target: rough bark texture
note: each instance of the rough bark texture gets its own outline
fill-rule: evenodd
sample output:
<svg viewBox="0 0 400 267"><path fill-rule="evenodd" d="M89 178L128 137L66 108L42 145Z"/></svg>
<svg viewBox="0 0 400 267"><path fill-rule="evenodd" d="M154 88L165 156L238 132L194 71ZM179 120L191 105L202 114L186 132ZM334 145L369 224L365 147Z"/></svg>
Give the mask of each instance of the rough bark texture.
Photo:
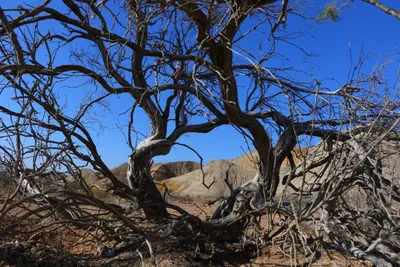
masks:
<svg viewBox="0 0 400 267"><path fill-rule="evenodd" d="M230 121L239 127L248 131L251 136L253 145L259 154L259 172L253 180L234 190L231 196L226 200L222 202L220 207L214 213L213 218L218 218L227 216L231 211L235 213L244 210L248 204L254 209L262 207L265 203L266 198L274 197L274 189L277 185L279 177L274 168L275 157L270 137L261 124L257 119L243 112L239 106L238 89L232 67L233 59L232 51L229 42L222 45L216 44L212 44L210 51L210 56L214 64L218 66L222 69L223 77L219 79L221 90L221 94L224 100L224 108ZM233 38L234 34L227 26L227 35Z"/></svg>
<svg viewBox="0 0 400 267"><path fill-rule="evenodd" d="M154 218L167 215L167 211L164 205L164 200L161 194L158 190L150 174L151 160L151 156L150 151L146 151L143 153L135 153L129 157L127 174L129 186L136 192L136 194L139 206L142 208L147 218Z"/></svg>

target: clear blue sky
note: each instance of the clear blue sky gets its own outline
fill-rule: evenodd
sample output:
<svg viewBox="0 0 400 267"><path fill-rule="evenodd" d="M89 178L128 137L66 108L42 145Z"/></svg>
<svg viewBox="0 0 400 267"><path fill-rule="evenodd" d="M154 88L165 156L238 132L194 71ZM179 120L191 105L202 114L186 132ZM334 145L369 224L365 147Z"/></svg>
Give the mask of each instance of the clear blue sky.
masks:
<svg viewBox="0 0 400 267"><path fill-rule="evenodd" d="M335 79L327 84L335 88L346 82L350 65L349 48L351 48L354 60L356 60L362 47L365 52L372 53L372 58L366 66L370 68L383 61L385 57L390 56L394 61L389 72L390 76L394 77L399 71L400 21L365 3L356 0L353 5L343 11L340 22L319 24L292 16L288 17L288 31L307 30L307 34L293 41L310 53L318 54L318 57L308 58L306 63L303 56L297 49L282 46L280 51L290 58L290 64L311 73L320 79L325 78ZM111 168L126 161L130 150L121 131L117 126L119 120L122 125L126 124L125 117L118 115L129 108L132 103L131 97L123 96L113 96L108 101L111 112L105 112L97 111L95 117L103 123L105 129L94 135L98 148L103 159ZM222 126L207 134L193 134L182 137L179 142L190 145L200 153L207 164L210 160L235 158L243 154L243 149L247 150L247 146L242 137L236 130L229 126ZM198 161L197 156L187 148L176 146L169 155L155 158L155 161L167 161L190 160ZM145 134L149 133L149 124L142 111L137 111L135 122L135 128ZM74 99L77 95L82 97L83 88L62 91L71 109L78 104ZM8 1L2 0L0 4L4 9L16 5L21 1ZM396 9L400 9L400 1L382 1ZM251 48L255 45L251 38L243 43L247 48ZM315 1L321 10L325 1ZM43 1L25 1L34 4ZM310 10L318 9L309 4Z"/></svg>
<svg viewBox="0 0 400 267"><path fill-rule="evenodd" d="M364 51L372 53L372 58L367 65L371 68L377 63L381 62L386 56L390 56L397 62L393 63L393 73L397 73L399 69L400 33L400 21L367 4L355 1L354 5L344 10L340 22L319 24L294 17L288 17L288 31L299 29L307 29L309 33L294 42L311 53L318 54L318 57L308 58L313 64L304 63L304 56L293 48L288 50L286 56L290 58L294 66L298 65L303 69L310 69L318 78L333 78L337 82L330 82L333 88L339 87L341 83L346 82L350 65L349 48L350 46L353 54L353 60L356 60L362 47ZM248 150L242 136L236 130L229 126L225 126L216 129L208 134L193 134L182 137L179 141L195 148L202 156L206 162L218 159L229 159L243 155L243 149ZM114 138L110 138L110 135L118 136L118 131L113 130L111 135L105 134L99 138L99 148L106 153L118 147L120 152L112 153L107 160L112 167L125 160L123 156L129 153L123 142L116 143ZM197 156L187 149L178 146L172 149L169 155L155 158L155 161L198 160ZM392 7L400 9L400 1L387 1ZM251 40L249 39L248 44L251 48Z"/></svg>

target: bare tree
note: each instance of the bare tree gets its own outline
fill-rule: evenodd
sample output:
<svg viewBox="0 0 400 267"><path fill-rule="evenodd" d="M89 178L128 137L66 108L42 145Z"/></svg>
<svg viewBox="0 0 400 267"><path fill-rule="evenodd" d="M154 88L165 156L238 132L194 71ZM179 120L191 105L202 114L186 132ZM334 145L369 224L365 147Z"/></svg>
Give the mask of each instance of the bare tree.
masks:
<svg viewBox="0 0 400 267"><path fill-rule="evenodd" d="M188 132L208 132L226 120L207 95L193 88L191 75L188 71L190 62L196 61L196 47L192 48L185 38L192 33L190 28L182 30L178 28L178 19L172 12L162 13L160 8L150 12L150 6L144 2L132 3L127 9L124 5L109 7L105 3L97 5L89 1L76 3L69 1L64 2L64 14L50 7L50 0L32 9L30 14L25 7L9 11L21 14L9 19L2 9L2 34L9 37L2 44L2 74L6 81L5 87L16 88L15 98L19 101L24 98L40 107L27 107L28 114L17 114L3 106L2 112L24 118L31 118L32 114L49 114L53 121L46 124L39 118L36 122L44 127L51 128L64 134L66 140L79 158L91 164L95 170L110 178L115 187L125 187L113 175L101 159L89 132L83 122L89 109L111 95L122 94L130 95L134 102L131 112L128 140L133 152L129 160L128 182L130 186L135 192L129 192L136 197L148 216L156 215L153 210L165 213L165 209L160 205L163 201L149 174L150 161L154 156L167 154L172 146L179 137ZM67 116L52 89L56 84L75 77L85 77L95 88L100 87L106 91L96 98L92 97L93 93L87 92L91 100L81 106L75 117ZM135 147L132 141L132 126L133 114L137 106L143 108L151 123L151 134ZM65 62L60 65L54 65L65 46L72 46L74 42L80 43L83 38L86 47L97 51L86 50L82 52L74 51L71 55L75 63ZM60 27L54 32L42 33L40 25L49 19L58 21ZM189 124L189 117L208 114L211 109L216 114L203 123L197 124ZM154 22L165 18L165 29L152 32L148 29ZM43 63L36 53L47 53L48 61ZM88 150L88 154L82 153L77 147L76 142L80 143ZM167 135L170 120L175 120L173 131ZM121 24L119 12L124 12L125 21ZM16 32L23 28L28 30L17 37ZM154 85L149 85L149 75L155 80ZM110 16L114 19L108 23L104 16ZM176 32L170 41L163 39ZM37 81L32 85L28 82L29 78ZM160 96L166 97L165 103L161 103ZM200 105L196 103L195 98L200 100ZM36 25L34 30L29 25ZM120 9L115 13L114 8Z"/></svg>
<svg viewBox="0 0 400 267"><path fill-rule="evenodd" d="M56 161L78 178L84 193L58 189L66 196L77 200L69 206L78 207L80 217L88 215L80 206L91 205L110 214L132 233L151 241L166 237L188 225L197 232L211 232L239 222L241 231L247 222L242 219L277 213L287 218L281 228L268 238L278 240L293 234L302 240L299 223L310 219L321 207L327 215L319 220L324 232L335 243L365 259L372 259L368 253L379 246L369 238L362 246L372 246L361 253L354 249L354 237L341 236L341 241L331 227L352 212L342 208L341 195L358 186L371 195L372 200L390 222L390 231L385 233L397 234L398 222L391 217L396 212L384 209L399 194L393 184L381 171L381 157L373 150L379 143L396 140L399 102L390 91L394 87L386 85L379 68L372 74L364 75L361 71L363 58L349 71L349 80L338 88L327 88L322 81L297 68L290 67L278 46L282 43L290 44L308 56L307 52L297 45L283 28L290 14L301 14L300 3L284 1L153 1L136 0L116 1L65 0L57 6L49 0L34 8L27 5L11 9L0 9L2 43L0 47L2 87L0 93L10 101L0 105L0 112L9 119L2 123L9 140L16 140L17 144L2 146L12 178L26 176L27 159L22 156L21 138L34 140L33 149L46 158L32 165L34 175L43 174ZM233 190L231 195L221 203L210 221L203 221L179 208L164 202L149 173L153 156L167 155L181 136L190 133L206 133L223 124L230 124L245 136L258 152L258 174L250 181ZM117 179L102 159L94 141L90 113L115 95L132 99L127 126L127 142L132 150L127 177L129 187ZM111 182L111 191L143 209L147 218L168 217L166 207L176 209L181 215L171 218L166 234L145 236L130 217L118 208L93 196L80 176L78 161L89 164ZM293 159L293 150L305 137L309 137L306 147L311 148L317 138L325 143L327 149L316 162L311 156L312 149L306 150L303 163L296 165ZM151 133L134 146L134 114L139 107L146 113L151 127ZM72 89L71 84L87 91L76 112L70 112L61 92ZM278 188L282 183L299 194L299 202L287 209L277 198ZM253 38L266 28L268 32L260 42L259 51L249 51L243 41ZM293 170L281 180L280 169L286 157L290 162ZM29 184L30 196L47 196L44 192ZM21 202L2 206L2 212L7 213ZM316 178L311 182L305 178L312 173ZM300 184L295 185L296 178L303 178ZM91 220L105 220L100 215ZM391 248L383 257L395 252ZM305 194L309 198L303 206ZM52 209L47 205L40 209Z"/></svg>
<svg viewBox="0 0 400 267"><path fill-rule="evenodd" d="M115 186L124 187L112 174L102 160L86 126L83 122L89 109L111 95L118 94L130 95L135 102L131 112L131 120L137 105L143 109L151 122L151 134L134 147L132 143L130 121L128 139L133 151L129 161L128 181L141 205L149 216L154 208L151 203L158 202L156 210L160 209L161 198L149 174L149 167L154 156L167 154L180 135L191 132L207 132L219 125L229 123L248 133L254 146L259 153L259 174L249 186L262 191L255 199L263 200L264 196L273 197L279 182L278 170L281 163L295 145L295 133L314 134L308 130L311 125L337 125L337 120L316 120L293 124L295 114L293 105L300 107L303 103L313 109L306 98L312 95L347 96L358 90L355 83L351 81L335 91L323 91L318 81L300 82L289 78L291 69L267 68L268 59L275 55L275 44L258 56L253 55L240 46L241 41L267 21L275 21L271 33L273 44L282 38L273 35L280 24L284 24L287 12L293 9L285 0L282 6L273 5L275 1L237 2L229 4L222 2L185 2L173 1L162 5L156 1L130 1L124 6L107 6L108 2L95 3L83 1L78 2L64 1L63 13L51 7L48 1L29 11L23 7L9 11L19 15L8 18L2 10L3 33L9 36L3 44L3 60L2 73L7 82L6 86L17 89L15 99L27 99L42 109L36 114L50 114L53 122L41 125L61 131L71 146L76 147L76 142L82 143L89 153L84 155L78 148L74 152L79 158L91 164L93 168L112 180ZM82 106L75 117L67 116L52 89L55 84L80 76L106 91ZM271 117L280 129L286 129L274 152L271 138L259 120ZM56 63L66 46L72 46L76 41L88 49L71 52L72 63ZM239 89L237 77L245 74L253 84L244 102L239 100ZM41 33L41 24L50 20L58 22L57 32ZM254 13L257 17L250 31L238 34L243 22ZM293 107L289 114L284 115L275 104L283 97L287 98L287 105ZM199 116L207 118L205 122L198 124L189 124L189 118ZM48 60L44 63L38 56L39 51L47 53ZM168 130L170 119L175 121L173 130ZM234 65L235 59L244 60L245 64ZM12 110L2 107L3 112L13 115ZM38 107L28 108L33 115ZM115 8L124 13L124 17L115 12ZM27 29L18 36L17 31ZM109 22L104 16L112 16ZM36 83L30 84L29 79L33 79ZM28 25L36 25L32 30ZM161 21L161 26L154 26ZM246 104L242 109L241 102Z"/></svg>

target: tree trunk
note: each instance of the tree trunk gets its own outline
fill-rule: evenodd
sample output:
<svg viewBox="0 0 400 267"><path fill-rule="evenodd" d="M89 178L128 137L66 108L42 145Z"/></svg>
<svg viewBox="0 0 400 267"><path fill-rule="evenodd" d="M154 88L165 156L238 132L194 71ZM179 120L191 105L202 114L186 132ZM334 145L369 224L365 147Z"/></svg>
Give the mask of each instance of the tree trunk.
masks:
<svg viewBox="0 0 400 267"><path fill-rule="evenodd" d="M243 211L251 209L258 209L263 207L268 199L274 198L279 181L279 171L275 170L274 165L275 159L273 149L269 139L267 133L263 130L265 132L259 132L253 135L253 143L259 155L259 170L255 177L250 181L236 188L227 199L223 201L214 213L211 219L216 219L223 218L232 213L236 216L240 216Z"/></svg>
<svg viewBox="0 0 400 267"><path fill-rule="evenodd" d="M220 67L223 71L224 75L224 79L220 79L221 91L224 100L224 107L229 120L238 127L249 131L253 144L259 155L259 170L255 178L234 190L229 198L222 202L220 206L213 215L213 219L222 218L226 216L232 212L238 215L246 209L255 209L260 208L265 205L265 201L273 197L276 188L279 181L279 174L274 170L275 155L270 136L265 130L261 123L255 118L243 112L239 106L238 89L234 73L232 69L232 52L228 49L229 45L224 46L216 46L211 52L213 63Z"/></svg>
<svg viewBox="0 0 400 267"><path fill-rule="evenodd" d="M291 156L291 153L295 147L297 142L297 137L294 126L293 125L289 125L285 130L281 136L279 138L277 143L274 148L275 152L275 167L274 165L275 174L278 178L283 161L290 156ZM279 185L279 179L273 186L271 189L272 195L275 196L277 190Z"/></svg>
<svg viewBox="0 0 400 267"><path fill-rule="evenodd" d="M165 202L161 194L157 188L151 176L150 172L152 155L150 149L146 149L139 152L134 152L130 157L128 163L127 177L130 188L136 192L136 196L138 201L139 207L143 208L146 218L151 218L151 219L163 217L167 216L167 211L164 204Z"/></svg>

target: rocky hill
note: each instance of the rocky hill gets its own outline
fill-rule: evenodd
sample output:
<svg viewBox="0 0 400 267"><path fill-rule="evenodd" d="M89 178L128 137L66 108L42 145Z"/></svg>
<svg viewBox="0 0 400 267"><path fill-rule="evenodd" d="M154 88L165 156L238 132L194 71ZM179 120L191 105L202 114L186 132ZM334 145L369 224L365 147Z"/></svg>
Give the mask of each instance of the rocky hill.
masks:
<svg viewBox="0 0 400 267"><path fill-rule="evenodd" d="M151 174L156 181L160 181L179 176L191 172L195 170L200 169L200 164L192 161L176 161L178 162L158 163L154 163L151 168ZM96 183L104 178L101 174L90 169L85 168L81 169L82 175L86 182L90 184ZM120 181L127 183L126 178L128 163L124 163L110 170ZM67 178L67 179L71 180L71 177Z"/></svg>
<svg viewBox="0 0 400 267"><path fill-rule="evenodd" d="M200 201L205 202L230 195L230 186L234 188L254 178L257 171L257 166L258 154L255 150L240 157L230 160L220 160L212 161L203 167L203 172L199 169L174 178L169 179L157 184L157 186L161 192L167 192L167 196L174 198ZM299 164L306 155L308 150L297 148L293 151L293 156L295 164ZM285 158L279 175L282 177L290 171L290 166L289 161ZM278 190L281 192L285 189L281 185ZM205 182L203 183L203 176Z"/></svg>
<svg viewBox="0 0 400 267"><path fill-rule="evenodd" d="M179 199L203 201L206 202L211 200L211 201L230 194L230 187L234 188L251 179L256 175L257 169L238 165L230 161L224 160L219 160L215 161L212 161L201 169L173 178L168 179L158 183L157 186L161 192L165 192L167 190L169 197Z"/></svg>

